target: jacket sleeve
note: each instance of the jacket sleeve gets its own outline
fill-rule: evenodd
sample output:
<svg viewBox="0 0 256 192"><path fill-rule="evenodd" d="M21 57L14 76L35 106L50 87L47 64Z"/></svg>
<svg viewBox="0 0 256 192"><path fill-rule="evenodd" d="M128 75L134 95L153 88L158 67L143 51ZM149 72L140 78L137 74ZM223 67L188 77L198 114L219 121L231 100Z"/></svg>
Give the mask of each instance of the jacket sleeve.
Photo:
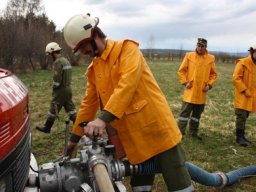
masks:
<svg viewBox="0 0 256 192"><path fill-rule="evenodd" d="M125 41L120 54L119 59L119 72L120 74L118 82L114 89L113 93L106 104L104 110L108 111L109 112L119 119L122 117L127 107L130 103L137 88L137 87L142 75L143 67L144 62L142 54L139 49L137 44L133 42L129 41Z"/></svg>
<svg viewBox="0 0 256 192"><path fill-rule="evenodd" d="M233 75L233 83L236 89L240 92L242 92L247 89L247 88L243 81L243 74L244 72L242 63L239 59L235 67Z"/></svg>
<svg viewBox="0 0 256 192"><path fill-rule="evenodd" d="M97 111L99 107L98 99L97 94L96 87L95 89L95 84L91 81L90 81L88 77L85 94L82 100L80 105L75 123L72 130L72 133L78 136L83 136L84 134L84 130L78 125L82 122L87 122L92 121L95 117Z"/></svg>
<svg viewBox="0 0 256 192"><path fill-rule="evenodd" d="M178 75L180 83L183 84L188 82L187 75L189 59L188 61L188 55L186 54L180 67L178 71Z"/></svg>
<svg viewBox="0 0 256 192"><path fill-rule="evenodd" d="M215 58L213 58L213 62L210 70L209 82L207 83L212 87L215 82L216 82L217 78L217 73L215 61Z"/></svg>

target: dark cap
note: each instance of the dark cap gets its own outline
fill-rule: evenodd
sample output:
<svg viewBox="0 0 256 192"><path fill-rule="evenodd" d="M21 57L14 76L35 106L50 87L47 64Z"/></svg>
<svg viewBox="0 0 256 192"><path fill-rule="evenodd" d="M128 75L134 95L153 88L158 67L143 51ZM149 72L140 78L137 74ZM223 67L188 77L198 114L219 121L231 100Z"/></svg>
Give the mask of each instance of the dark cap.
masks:
<svg viewBox="0 0 256 192"><path fill-rule="evenodd" d="M206 46L207 46L207 40L203 38L198 38L198 42L196 43L202 44Z"/></svg>

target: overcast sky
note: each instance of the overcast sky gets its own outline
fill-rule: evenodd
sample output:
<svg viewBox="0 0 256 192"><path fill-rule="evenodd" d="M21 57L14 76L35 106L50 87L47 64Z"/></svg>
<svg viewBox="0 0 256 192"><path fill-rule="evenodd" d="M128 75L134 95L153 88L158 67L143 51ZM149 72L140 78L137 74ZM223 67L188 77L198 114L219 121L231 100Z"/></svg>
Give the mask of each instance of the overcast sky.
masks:
<svg viewBox="0 0 256 192"><path fill-rule="evenodd" d="M91 17L99 17L100 21L99 25L109 38L114 39L120 39L129 38L139 42L141 48L147 48L151 47L156 48L194 49L196 44L196 38L201 37L208 39L208 49L216 51L242 52L247 51L249 46L256 38L256 0L161 0L42 0L42 4L48 17L57 25L58 29L62 29L69 18L75 14L86 13L91 13ZM0 0L2 7L7 0ZM153 42L153 46L149 45Z"/></svg>

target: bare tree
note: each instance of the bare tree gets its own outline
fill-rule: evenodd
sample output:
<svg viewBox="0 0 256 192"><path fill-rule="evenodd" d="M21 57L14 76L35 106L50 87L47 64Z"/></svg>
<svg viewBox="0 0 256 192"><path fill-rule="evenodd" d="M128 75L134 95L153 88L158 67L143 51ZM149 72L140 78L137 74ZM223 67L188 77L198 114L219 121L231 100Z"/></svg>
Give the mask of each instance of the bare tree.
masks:
<svg viewBox="0 0 256 192"><path fill-rule="evenodd" d="M41 11L42 7L41 4L41 0L9 0L9 2L7 4L7 10L6 12L7 16L10 15L18 17L25 17L29 14L33 13L34 14L40 11Z"/></svg>
<svg viewBox="0 0 256 192"><path fill-rule="evenodd" d="M18 21L13 18L5 18L4 20L3 18L1 23L2 25L0 33L1 37L1 55L3 66L4 67L8 69L12 69L13 71L13 63L16 52L16 47L14 43L16 42L17 38L17 29L16 31L17 25L18 23L16 22Z"/></svg>
<svg viewBox="0 0 256 192"><path fill-rule="evenodd" d="M30 69L35 70L39 65L42 69L46 69L48 65L47 64L45 55L44 51L46 43L54 39L54 35L56 28L55 24L49 21L48 17L44 14L40 14L43 9L41 5L41 0L10 0L7 5L6 9L3 16L1 18L0 26L1 24L0 33L2 37L0 41L0 59L3 67L13 70L19 68L25 71Z"/></svg>
<svg viewBox="0 0 256 192"><path fill-rule="evenodd" d="M153 52L154 47L155 39L153 35L152 34L149 38L148 50L149 52L149 58L151 61Z"/></svg>
<svg viewBox="0 0 256 192"><path fill-rule="evenodd" d="M46 69L50 66L46 56L45 55L45 46L50 42L55 41L59 43L63 49L63 53L68 56L71 60L72 64L78 65L78 61L79 57L74 57L70 49L68 49L66 44L63 38L63 31L56 31L56 26L54 22L50 21L47 16L43 12L43 8L41 5L41 0L9 0L6 8L0 16L0 66L9 69L13 71L27 71L39 69Z"/></svg>
<svg viewBox="0 0 256 192"><path fill-rule="evenodd" d="M179 51L179 60L181 61L183 57L183 45L181 43Z"/></svg>

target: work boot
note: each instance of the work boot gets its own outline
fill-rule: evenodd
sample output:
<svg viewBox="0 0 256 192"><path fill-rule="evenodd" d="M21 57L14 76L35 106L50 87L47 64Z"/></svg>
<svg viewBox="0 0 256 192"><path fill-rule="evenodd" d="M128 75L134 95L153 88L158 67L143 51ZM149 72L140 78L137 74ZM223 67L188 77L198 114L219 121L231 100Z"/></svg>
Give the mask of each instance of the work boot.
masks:
<svg viewBox="0 0 256 192"><path fill-rule="evenodd" d="M203 139L201 136L196 133L191 133L191 137L200 141L204 140Z"/></svg>
<svg viewBox="0 0 256 192"><path fill-rule="evenodd" d="M236 141L238 144L244 147L250 146L251 144L252 143L243 136L245 135L241 136L237 136Z"/></svg>
<svg viewBox="0 0 256 192"><path fill-rule="evenodd" d="M236 142L240 145L246 147L252 144L251 143L251 142L245 138L245 131L240 129L238 129L237 128L236 133L237 138L236 136Z"/></svg>
<svg viewBox="0 0 256 192"><path fill-rule="evenodd" d="M50 133L52 125L53 125L54 121L47 119L46 123L42 126L36 126L36 129L39 131L46 133Z"/></svg>

